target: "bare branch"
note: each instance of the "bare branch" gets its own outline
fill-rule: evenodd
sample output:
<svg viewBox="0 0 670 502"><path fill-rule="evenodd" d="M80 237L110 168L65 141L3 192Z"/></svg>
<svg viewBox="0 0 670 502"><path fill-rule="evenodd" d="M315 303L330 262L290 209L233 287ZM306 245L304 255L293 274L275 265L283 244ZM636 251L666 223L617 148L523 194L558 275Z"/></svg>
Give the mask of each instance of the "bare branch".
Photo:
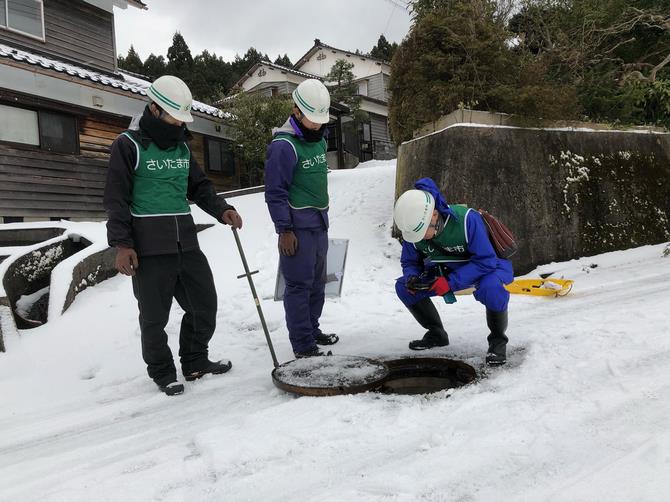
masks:
<svg viewBox="0 0 670 502"><path fill-rule="evenodd" d="M649 81L653 83L656 79L656 76L657 72L670 62L670 54L668 54L663 61L654 67L650 73Z"/></svg>

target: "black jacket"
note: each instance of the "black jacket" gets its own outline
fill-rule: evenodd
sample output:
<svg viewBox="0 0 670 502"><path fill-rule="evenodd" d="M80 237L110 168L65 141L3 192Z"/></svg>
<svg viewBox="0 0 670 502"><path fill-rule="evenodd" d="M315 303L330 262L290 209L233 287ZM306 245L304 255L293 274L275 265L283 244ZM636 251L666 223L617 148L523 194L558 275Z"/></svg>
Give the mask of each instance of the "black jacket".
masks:
<svg viewBox="0 0 670 502"><path fill-rule="evenodd" d="M104 196L104 206L108 215L107 230L108 242L111 247L126 247L135 249L139 256L144 256L177 253L180 248L184 251L194 250L199 248L194 221L191 215L167 216L136 218L131 215L130 208L132 202L133 180L133 172L137 157L136 147L131 140L123 135L119 135L112 145ZM217 195L211 181L207 178L191 153L187 192L187 197L206 212L220 221L224 212L229 209L235 209L222 197ZM127 131L139 143L146 147L152 140L148 135L140 130Z"/></svg>

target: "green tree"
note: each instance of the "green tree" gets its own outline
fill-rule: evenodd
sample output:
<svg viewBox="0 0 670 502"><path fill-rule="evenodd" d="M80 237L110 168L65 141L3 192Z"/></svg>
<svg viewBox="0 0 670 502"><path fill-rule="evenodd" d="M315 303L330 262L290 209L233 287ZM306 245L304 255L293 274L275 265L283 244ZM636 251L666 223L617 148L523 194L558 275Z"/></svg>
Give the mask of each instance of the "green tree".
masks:
<svg viewBox="0 0 670 502"><path fill-rule="evenodd" d="M241 163L246 185L251 186L263 183L263 167L267 146L272 138L272 129L280 126L292 112L293 101L290 96L285 95L274 97L264 96L256 94L240 93L225 100L222 105L222 109L230 114L228 121L231 128L232 138L238 146L236 153Z"/></svg>
<svg viewBox="0 0 670 502"><path fill-rule="evenodd" d="M391 61L394 54L397 49L398 45L396 42L390 43L382 33L379 38L377 43L370 52L371 57L385 61Z"/></svg>
<svg viewBox="0 0 670 502"><path fill-rule="evenodd" d="M356 124L363 121L367 120L368 114L361 110L361 98L358 94L358 87L354 80L354 75L352 71L354 64L342 59L338 59L331 68L328 74L324 76L324 80L329 89L332 102L341 103L347 106Z"/></svg>
<svg viewBox="0 0 670 502"><path fill-rule="evenodd" d="M161 76L166 74L166 63L165 58L161 55L157 56L152 53L147 58L144 63L144 74L149 77L150 77L152 81Z"/></svg>
<svg viewBox="0 0 670 502"><path fill-rule="evenodd" d="M224 61L214 53L209 53L206 49L202 53L194 58L191 88L194 98L206 102L213 102L226 93L230 86L229 81L231 77L231 64Z"/></svg>
<svg viewBox="0 0 670 502"><path fill-rule="evenodd" d="M183 36L177 31L174 35L172 45L168 48L167 55L167 73L179 77L188 84L192 81L193 59L189 48Z"/></svg>
<svg viewBox="0 0 670 502"><path fill-rule="evenodd" d="M234 73L237 75L238 79L254 65L264 61L271 62L267 54L263 54L252 46L242 57L236 55L232 65Z"/></svg>
<svg viewBox="0 0 670 502"><path fill-rule="evenodd" d="M663 123L663 99L656 81L670 78L670 5L667 0L524 0L520 12L510 21L510 29L518 35L522 48L551 61L550 73L556 81L569 82L576 87L581 115L593 120L632 123Z"/></svg>
<svg viewBox="0 0 670 502"><path fill-rule="evenodd" d="M397 143L412 137L413 131L426 123L451 112L462 106L483 110L506 111L508 102L517 94L516 82L520 76L518 63L509 47L509 33L506 28L504 16L499 16L498 5L494 0L423 0L414 4L414 21L409 34L398 48L393 58L389 89L391 93L389 116L391 134Z"/></svg>
<svg viewBox="0 0 670 502"><path fill-rule="evenodd" d="M123 56L119 55L117 60L117 64L120 69L139 74L144 76L144 66L138 54L134 49L133 45L131 45L125 58Z"/></svg>
<svg viewBox="0 0 670 502"><path fill-rule="evenodd" d="M289 68L291 68L293 65L290 59L287 55L288 54L284 54L284 56L278 56L276 60L274 62L275 64Z"/></svg>

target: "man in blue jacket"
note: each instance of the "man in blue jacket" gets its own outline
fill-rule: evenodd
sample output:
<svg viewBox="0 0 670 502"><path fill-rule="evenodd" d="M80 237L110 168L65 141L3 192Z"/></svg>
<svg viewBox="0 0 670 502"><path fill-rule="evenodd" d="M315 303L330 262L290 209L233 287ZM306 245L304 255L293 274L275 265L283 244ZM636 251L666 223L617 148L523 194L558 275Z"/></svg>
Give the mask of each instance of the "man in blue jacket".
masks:
<svg viewBox="0 0 670 502"><path fill-rule="evenodd" d="M280 267L286 283L284 298L285 316L291 344L296 358L324 355L317 346L334 344L339 340L335 334L323 334L319 327L319 319L324 305L328 243L328 212L329 200L327 184L327 147L324 135L329 118L330 96L324 84L313 78L301 83L293 92L294 107L293 113L282 127L274 131L273 139L268 147L265 168L265 199L279 239Z"/></svg>
<svg viewBox="0 0 670 502"><path fill-rule="evenodd" d="M506 355L509 293L503 286L513 281L513 272L511 262L497 257L489 238L485 224L477 211L458 205L449 205L433 180L429 178L422 178L415 183L415 189L407 191L400 196L394 207L394 219L403 236L401 259L403 276L396 281L396 293L415 318L427 331L422 339L411 341L408 347L414 351L449 345L449 339L431 297L442 295L447 303L456 302L452 292L475 287L474 298L486 306L486 317L489 330L486 363L490 365L500 365L506 363Z"/></svg>

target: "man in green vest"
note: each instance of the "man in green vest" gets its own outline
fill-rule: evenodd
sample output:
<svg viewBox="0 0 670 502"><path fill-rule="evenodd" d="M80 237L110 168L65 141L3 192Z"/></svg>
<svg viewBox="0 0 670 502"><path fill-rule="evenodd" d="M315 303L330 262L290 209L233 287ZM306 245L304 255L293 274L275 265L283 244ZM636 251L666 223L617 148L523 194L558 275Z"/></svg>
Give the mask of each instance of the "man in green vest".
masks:
<svg viewBox="0 0 670 502"><path fill-rule="evenodd" d="M143 358L149 375L161 390L168 395L182 394L185 386L177 381L176 369L165 330L174 297L184 311L180 330L179 353L182 372L187 382L206 375L226 373L232 366L228 360L211 361L208 356L208 344L215 330L217 299L213 278L207 259L200 249L188 200L195 202L199 207L222 223L241 229L242 219L232 206L219 196L198 165L187 143L192 137L184 123L194 121L191 115L192 95L186 84L177 77L166 75L157 79L146 91L150 101L139 121L138 128L124 131L112 145L103 203L108 214L107 230L109 246L116 248L116 268L122 274L132 276L133 290L138 303Z"/></svg>
<svg viewBox="0 0 670 502"><path fill-rule="evenodd" d="M394 220L403 237L401 260L403 275L395 282L398 296L422 327L427 330L422 339L411 341L408 347L413 350L423 350L449 345L449 339L431 297L442 296L447 303L455 303L454 291L475 288L474 298L486 307L486 319L489 330L486 363L490 365L500 365L506 363L506 355L509 293L503 286L513 281L513 272L511 262L497 256L491 243L483 219L477 211L458 205L449 205L433 180L429 178L422 178L414 184L415 189L404 192L397 200L394 209Z"/></svg>
<svg viewBox="0 0 670 502"><path fill-rule="evenodd" d="M289 337L295 356L299 358L324 355L316 345L330 345L338 342L338 336L321 332L319 321L325 300L326 260L328 248L328 212L329 200L327 182L328 165L326 155L327 147L324 135L329 118L330 96L324 84L314 79L308 79L300 84L293 92L294 106L292 115L283 126L274 131L273 139L268 148L265 166L265 199L279 239L280 267L286 283L283 301Z"/></svg>

